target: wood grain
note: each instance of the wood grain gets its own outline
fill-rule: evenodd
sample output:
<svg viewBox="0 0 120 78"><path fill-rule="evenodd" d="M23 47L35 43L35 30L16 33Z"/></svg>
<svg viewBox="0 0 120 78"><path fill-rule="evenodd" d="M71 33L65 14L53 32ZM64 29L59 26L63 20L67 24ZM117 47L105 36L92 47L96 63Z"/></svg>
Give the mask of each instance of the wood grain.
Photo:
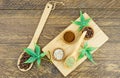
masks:
<svg viewBox="0 0 120 78"><path fill-rule="evenodd" d="M90 1L92 0L53 0L56 1L60 1L65 3L65 6L64 7L62 6L57 7L57 9L62 9L77 8L120 8L119 6L120 2L119 0L96 0L98 1L94 0ZM0 3L0 9L43 9L45 5L48 1L51 1L49 0L1 0Z"/></svg>
<svg viewBox="0 0 120 78"><path fill-rule="evenodd" d="M57 5L56 9L52 12L49 18L41 35L38 43L43 47L55 37L69 25L71 24L71 21L76 19L79 15L79 10L81 10L88 13L93 19L100 27L109 37L110 38L108 42L103 45L95 54L93 54L95 60L98 64L99 65L95 66L87 60L82 64L78 67L77 67L75 71L66 77L69 78L119 78L120 74L120 47L119 49L120 43L120 0L55 0L58 1L63 1L65 4L65 6ZM17 62L17 58L20 54L23 49L23 48L27 47L31 40L34 32L37 26L45 5L49 0L0 0L0 72L0 77L3 78L63 78L63 76L57 69L54 65L49 63L49 62L42 60L42 63L41 68L37 69L35 64L31 71L29 71L24 73L19 71L17 68L16 64Z"/></svg>

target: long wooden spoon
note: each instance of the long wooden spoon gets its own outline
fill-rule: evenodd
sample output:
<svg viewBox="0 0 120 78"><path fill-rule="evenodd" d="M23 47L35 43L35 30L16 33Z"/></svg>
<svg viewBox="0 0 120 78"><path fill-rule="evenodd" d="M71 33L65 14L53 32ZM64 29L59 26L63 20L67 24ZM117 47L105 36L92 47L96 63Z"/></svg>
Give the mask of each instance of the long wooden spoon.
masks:
<svg viewBox="0 0 120 78"><path fill-rule="evenodd" d="M77 57L78 51L84 39L87 32L88 31L84 31L81 36L77 44L73 53L66 58L64 64L68 67L72 67L75 63L77 59Z"/></svg>
<svg viewBox="0 0 120 78"><path fill-rule="evenodd" d="M41 33L45 23L52 9L52 4L48 3L46 5L43 13L40 21L34 35L32 39L30 44L29 44L28 48L31 48L33 50L36 48L34 47L35 45L33 44L37 43L39 37ZM18 59L17 65L18 69L22 71L26 71L30 70L33 64L32 62L27 69L21 68L20 66L21 58L23 58L23 56L25 53L26 52L22 52ZM26 64L23 62L24 65L28 65Z"/></svg>

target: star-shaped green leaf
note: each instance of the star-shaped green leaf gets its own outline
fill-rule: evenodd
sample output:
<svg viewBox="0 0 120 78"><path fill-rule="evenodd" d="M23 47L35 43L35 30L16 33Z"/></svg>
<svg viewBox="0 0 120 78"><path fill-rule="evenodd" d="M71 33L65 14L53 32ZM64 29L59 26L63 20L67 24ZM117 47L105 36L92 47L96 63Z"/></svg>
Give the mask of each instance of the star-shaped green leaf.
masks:
<svg viewBox="0 0 120 78"><path fill-rule="evenodd" d="M41 60L46 54L46 52L41 53L40 45L39 47L36 43L35 46L35 53L32 49L28 48L24 49L25 52L30 55L30 58L26 61L23 63L32 63L36 61L38 66L40 65L41 61Z"/></svg>
<svg viewBox="0 0 120 78"><path fill-rule="evenodd" d="M77 25L78 27L79 25L79 30L78 28L79 32L81 30L86 26L88 26L91 19L92 18L85 19L84 14L83 16L82 11L80 11L80 19L77 21L73 21L73 23Z"/></svg>
<svg viewBox="0 0 120 78"><path fill-rule="evenodd" d="M92 47L88 47L88 43L86 42L81 50L79 50L80 53L78 57L78 60L82 58L86 55L89 60L93 63L95 64L95 63L92 56L91 52L97 48Z"/></svg>

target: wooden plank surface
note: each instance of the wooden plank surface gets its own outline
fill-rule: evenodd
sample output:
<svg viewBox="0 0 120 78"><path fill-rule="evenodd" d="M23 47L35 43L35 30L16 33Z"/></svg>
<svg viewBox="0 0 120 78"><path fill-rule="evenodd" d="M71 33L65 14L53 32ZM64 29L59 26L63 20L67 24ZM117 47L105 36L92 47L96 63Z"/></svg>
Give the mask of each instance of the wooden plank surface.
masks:
<svg viewBox="0 0 120 78"><path fill-rule="evenodd" d="M66 77L69 78L119 78L120 74L120 44L120 14L120 1L118 0L56 0L58 1L62 1L66 4L63 6L57 5L56 10L52 11L45 27L39 40L39 44L43 47L55 37L69 25L71 24L71 21L76 19L79 15L79 11L80 9L85 12L87 12L100 27L109 37L110 38L108 42L106 43L94 54L93 55L98 65L96 66L89 62L88 60L86 61L76 68L76 70ZM0 72L1 78L53 78L63 78L63 76L57 69L54 65L49 63L49 62L43 60L41 66L41 68L37 69L35 65L34 66L30 71L24 73L19 71L17 68L16 64L17 62L17 58L20 54L24 47L26 47L29 43L32 38L34 32L36 28L42 13L43 9L45 5L49 0L0 0Z"/></svg>

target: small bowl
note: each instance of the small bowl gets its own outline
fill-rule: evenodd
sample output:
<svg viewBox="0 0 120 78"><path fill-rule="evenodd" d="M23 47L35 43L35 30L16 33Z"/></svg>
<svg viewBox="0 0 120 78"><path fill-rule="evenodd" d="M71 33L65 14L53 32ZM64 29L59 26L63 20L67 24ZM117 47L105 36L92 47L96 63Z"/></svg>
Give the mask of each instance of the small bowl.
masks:
<svg viewBox="0 0 120 78"><path fill-rule="evenodd" d="M56 48L53 52L53 54L52 54L54 59L57 61L60 61L64 59L65 58L65 54L64 50L60 48ZM60 51L62 55L58 57L58 53L60 53ZM55 53L56 53L56 54L55 55ZM57 56L56 57L56 55L57 55Z"/></svg>
<svg viewBox="0 0 120 78"><path fill-rule="evenodd" d="M72 43L75 39L75 35L72 31L68 30L70 31L66 31L63 36L64 41L68 43Z"/></svg>

